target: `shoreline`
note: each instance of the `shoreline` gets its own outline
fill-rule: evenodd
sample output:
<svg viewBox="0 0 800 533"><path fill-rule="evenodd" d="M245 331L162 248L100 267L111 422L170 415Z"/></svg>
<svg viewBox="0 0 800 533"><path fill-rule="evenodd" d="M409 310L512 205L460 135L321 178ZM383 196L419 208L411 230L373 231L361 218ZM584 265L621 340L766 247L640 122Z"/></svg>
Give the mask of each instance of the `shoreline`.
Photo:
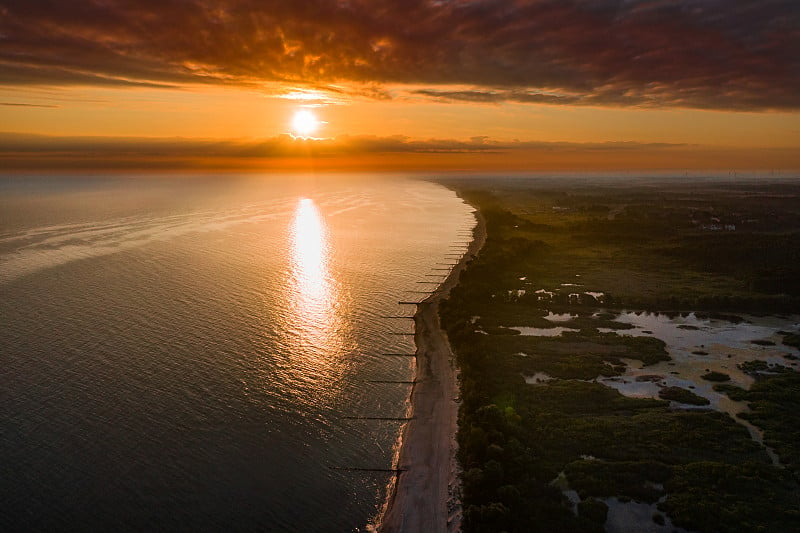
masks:
<svg viewBox="0 0 800 533"><path fill-rule="evenodd" d="M414 315L416 354L415 385L411 393L411 419L401 430L397 467L400 472L387 499L385 510L378 519L377 530L383 533L424 531L433 532L460 532L461 514L460 502L456 492L460 484L456 460L459 401L458 369L446 333L441 329L438 315L439 303L457 285L460 272L466 267L466 263L482 248L486 237L486 225L480 213L476 208L474 214L476 221L472 240L467 250L434 293L418 304Z"/></svg>

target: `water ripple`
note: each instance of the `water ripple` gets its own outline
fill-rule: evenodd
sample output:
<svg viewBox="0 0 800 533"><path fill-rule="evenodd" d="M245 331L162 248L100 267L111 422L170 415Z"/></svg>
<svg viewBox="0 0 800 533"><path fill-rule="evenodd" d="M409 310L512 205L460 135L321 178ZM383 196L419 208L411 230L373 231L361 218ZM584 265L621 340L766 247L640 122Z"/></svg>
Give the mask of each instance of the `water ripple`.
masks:
<svg viewBox="0 0 800 533"><path fill-rule="evenodd" d="M408 408L408 386L369 382L412 378L414 359L386 357L382 353L414 351L413 338L389 333L412 330L410 321L388 321L379 317L409 312L398 305L446 252L460 230L474 222L471 212L453 193L430 183L394 180L300 184L271 181L242 185L198 184L118 186L119 206L108 200L70 211L63 207L77 202L68 191L33 200L20 197L0 231L0 352L4 371L0 376L0 451L5 467L0 496L8 511L0 519L0 529L200 529L355 530L376 514L387 480L386 474L333 471L330 466L390 466L400 424L343 419L349 415L401 416Z"/></svg>

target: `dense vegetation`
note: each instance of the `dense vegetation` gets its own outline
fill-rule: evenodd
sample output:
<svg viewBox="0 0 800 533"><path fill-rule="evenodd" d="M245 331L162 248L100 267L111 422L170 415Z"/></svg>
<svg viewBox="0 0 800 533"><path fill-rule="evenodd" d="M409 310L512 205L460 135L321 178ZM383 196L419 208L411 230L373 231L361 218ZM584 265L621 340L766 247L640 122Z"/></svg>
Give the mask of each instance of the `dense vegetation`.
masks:
<svg viewBox="0 0 800 533"><path fill-rule="evenodd" d="M754 364L748 366L756 376L757 380L748 391L730 384L718 385L714 389L724 392L733 399L748 402L750 412L739 415L764 429L765 443L776 451L787 468L793 471L796 475L800 474L800 374L784 368L766 368L762 365Z"/></svg>
<svg viewBox="0 0 800 533"><path fill-rule="evenodd" d="M670 191L641 190L529 191L515 183L504 189L495 183L493 194L461 188L462 194L482 212L488 231L487 242L441 307L442 322L456 351L461 372L459 459L463 468L464 531L469 532L510 531L602 531L608 509L603 499L613 496L656 504L676 525L700 531L800 531L796 494L799 485L792 471L773 467L763 449L751 440L745 428L726 415L703 409L676 409L673 401L629 398L593 380L599 376L617 376L625 370L625 359L637 359L646 365L668 359L663 343L651 337L625 337L615 332L629 327L595 310L638 304L641 308L727 312L771 307L797 311L800 292L774 292L757 260L733 252L724 270L716 264L704 264L691 242L701 231L685 217L690 202L693 215L723 212L718 193L707 196L712 208L685 192L673 191L674 201L665 200ZM800 397L794 372L759 381L752 391L731 390L730 394L746 394L754 407L749 420L767 429L767 438L782 456L797 457L798 434L778 429L784 424L800 427L780 406ZM569 311L574 316L557 324L569 330L557 337L520 335L516 327L553 327L544 317L548 311ZM664 392L666 399L684 403L703 403L687 389ZM785 226L778 229L792 239L792 223L800 221L791 208L779 212ZM576 294L557 290L578 276L584 289L604 294ZM783 252L770 267L792 269L792 252ZM749 203L731 200L740 216L757 217ZM581 502L574 509L563 494L564 483L577 492ZM550 293L521 291L532 284ZM655 511L654 523L664 523L665 515ZM537 375L542 379L528 384L524 377Z"/></svg>
<svg viewBox="0 0 800 533"><path fill-rule="evenodd" d="M587 289L605 292L604 304L613 303L641 309L741 312L797 312L800 307L800 187L795 183L759 184L699 183L626 185L557 183L553 181L510 181L492 184L492 201L485 192L473 192L473 198L487 207L487 222L505 224L509 230L500 253L514 252L507 258L516 261L504 280L510 290L521 284L515 274L537 280L544 289L552 289L580 274L580 281ZM567 305L569 294L555 294L556 305ZM588 296L581 304L595 305ZM529 252L535 249L540 252L535 258ZM460 187L475 186L464 181Z"/></svg>
<svg viewBox="0 0 800 533"><path fill-rule="evenodd" d="M697 395L690 391L679 387L672 386L663 388L659 392L659 397L663 399L676 401L684 404L700 406L709 404L710 402L707 398Z"/></svg>

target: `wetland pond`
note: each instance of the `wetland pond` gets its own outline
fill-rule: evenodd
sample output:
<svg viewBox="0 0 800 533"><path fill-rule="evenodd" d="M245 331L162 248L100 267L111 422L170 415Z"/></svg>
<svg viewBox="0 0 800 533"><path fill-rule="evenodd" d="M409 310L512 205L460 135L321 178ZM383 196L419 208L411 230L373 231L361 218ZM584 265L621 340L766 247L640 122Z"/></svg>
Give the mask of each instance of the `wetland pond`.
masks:
<svg viewBox="0 0 800 533"><path fill-rule="evenodd" d="M658 398L663 389L670 387L684 388L709 401L707 405L692 405L671 401L675 408L709 408L724 412L746 427L755 441L763 445L763 435L760 429L736 415L748 410L746 402L734 401L724 394L713 389L715 382L702 378L713 372L730 383L748 390L756 378L742 369L742 365L750 361L763 361L771 368L789 367L797 370L800 351L793 347L782 344L783 335L779 332L795 332L800 328L799 317L749 316L721 318L699 317L695 314L671 315L661 313L623 312L614 320L634 327L630 329L614 331L619 335L653 336L664 341L671 360L644 367L641 361L624 359L627 369L620 377L599 378L598 382L616 389L626 396ZM778 458L771 449L765 447L774 464L779 464ZM599 327L600 332L612 331Z"/></svg>
<svg viewBox="0 0 800 533"><path fill-rule="evenodd" d="M671 360L644 367L641 361L624 359L628 369L622 376L597 379L602 383L615 388L627 396L657 398L661 387L675 386L692 389L694 393L710 400L709 407L735 415L738 411L725 396L713 390L713 382L701 378L712 371L729 376L730 383L746 389L754 382L754 377L742 370L741 364L754 360L766 362L769 367L783 367L797 368L800 351L793 347L782 345L782 332L799 330L798 317L768 317L742 316L740 321L699 317L694 313L676 316L658 313L623 312L614 321L631 325L632 329L614 330L598 327L600 333L611 332L624 336L652 336L664 341Z"/></svg>
<svg viewBox="0 0 800 533"><path fill-rule="evenodd" d="M614 333L621 336L654 337L663 341L671 360L645 366L640 360L622 358L627 368L620 376L598 377L597 382L617 390L627 397L671 399L672 408L687 409L712 409L727 413L748 429L752 438L763 446L762 431L737 415L748 410L746 402L732 400L723 393L715 391L713 387L720 380L748 390L755 380L753 373L743 370L743 365L750 361L761 361L767 364L764 374L784 367L797 370L800 359L800 350L782 343L784 333L797 333L800 329L800 316L704 316L693 312L680 314L622 311L612 320L626 329L599 327L595 329L602 334ZM549 328L535 328L515 327L522 335L559 336L565 331L578 331L561 325L567 323L572 315L550 313L543 318L554 324ZM663 395L667 388L684 389L699 397L699 401L684 403ZM528 376L528 384L546 383L551 377L541 372L532 379ZM779 460L772 450L765 448L774 463L779 465ZM702 378L712 374L719 378L715 381ZM591 316L598 319L603 313L598 312Z"/></svg>
<svg viewBox="0 0 800 533"><path fill-rule="evenodd" d="M747 428L753 440L763 446L775 465L780 465L780 460L773 450L764 445L762 430L737 415L748 410L747 402L733 401L723 393L715 391L713 387L717 382L725 382L748 390L755 380L754 373L743 370L743 364L753 361L763 362L759 372L766 375L777 372L783 367L797 370L800 350L782 343L785 334L800 331L800 316L706 316L695 313L660 313L624 311L614 316L610 327L595 327L599 334L614 333L621 336L655 337L663 341L671 360L645 366L639 360L622 358L625 368L621 375L609 377L600 376L593 381L615 389L625 396L637 398L669 399L673 409L711 409L727 413L737 422ZM613 497L602 499L609 508L605 528L610 532L644 531L661 532L686 530L675 527L668 516L659 513L656 502L651 504ZM575 314L549 312L544 318L553 325L548 328L512 327L522 335L557 337L566 332L580 330L569 327L571 322L582 317ZM553 483L559 486L575 508L580 500L576 492L570 489L563 475ZM555 379L543 371L524 377L530 385L543 385ZM677 388L689 398L685 404L663 393ZM610 318L610 313L603 311L591 315L598 321ZM659 524L650 518L660 514Z"/></svg>

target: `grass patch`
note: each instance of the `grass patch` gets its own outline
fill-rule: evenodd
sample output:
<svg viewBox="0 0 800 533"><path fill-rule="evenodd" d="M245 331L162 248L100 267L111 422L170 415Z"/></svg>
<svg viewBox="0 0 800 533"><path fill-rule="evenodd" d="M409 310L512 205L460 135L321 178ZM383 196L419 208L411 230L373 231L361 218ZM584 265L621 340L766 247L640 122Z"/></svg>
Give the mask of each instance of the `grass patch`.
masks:
<svg viewBox="0 0 800 533"><path fill-rule="evenodd" d="M711 371L701 376L701 378L707 381L716 382L725 382L730 381L730 376L724 373L716 371Z"/></svg>
<svg viewBox="0 0 800 533"><path fill-rule="evenodd" d="M676 386L660 388L659 397L665 400L675 401L681 403L690 405L701 406L709 405L711 401L690 391Z"/></svg>
<svg viewBox="0 0 800 533"><path fill-rule="evenodd" d="M782 342L785 345L793 347L800 349L800 334L794 333L783 333L783 337Z"/></svg>

